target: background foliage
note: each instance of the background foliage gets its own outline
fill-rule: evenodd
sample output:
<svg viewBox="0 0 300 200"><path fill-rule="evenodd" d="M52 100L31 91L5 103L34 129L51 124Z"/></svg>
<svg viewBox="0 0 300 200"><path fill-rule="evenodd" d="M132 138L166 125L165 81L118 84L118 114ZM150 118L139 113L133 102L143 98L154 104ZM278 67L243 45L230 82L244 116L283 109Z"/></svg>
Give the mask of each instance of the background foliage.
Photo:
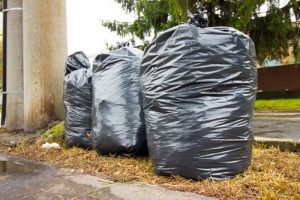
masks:
<svg viewBox="0 0 300 200"><path fill-rule="evenodd" d="M295 56L295 61L300 60L299 33L300 28L291 23L291 16L294 16L299 22L300 12L300 1L296 0L291 0L283 7L279 8L279 0L201 0L201 7L209 12L209 26L231 26L249 35L253 40L256 46L257 56L258 61L262 62L265 58L274 59L279 59L288 56L290 49ZM122 36L129 34L140 39L144 42L143 48L149 41L146 40L147 36L154 35L154 37L161 31L177 25L182 22L186 22L188 19L187 11L194 13L197 8L196 4L198 0L115 0L128 12L135 12L137 17L133 23L113 21L106 21L102 22L104 26ZM266 13L262 13L260 8L263 4L267 4L268 8Z"/></svg>

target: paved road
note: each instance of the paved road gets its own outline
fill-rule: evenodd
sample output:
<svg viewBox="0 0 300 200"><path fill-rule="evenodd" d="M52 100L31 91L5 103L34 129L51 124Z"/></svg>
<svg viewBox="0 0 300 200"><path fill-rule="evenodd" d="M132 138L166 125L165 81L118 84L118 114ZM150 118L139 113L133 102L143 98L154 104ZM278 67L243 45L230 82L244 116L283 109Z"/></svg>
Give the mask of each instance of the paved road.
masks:
<svg viewBox="0 0 300 200"><path fill-rule="evenodd" d="M254 136L265 137L275 138L290 139L300 139L300 112L258 112L260 113L255 113L255 116L253 122L253 128Z"/></svg>
<svg viewBox="0 0 300 200"><path fill-rule="evenodd" d="M7 200L23 199L32 200L69 199L76 200L80 199L121 200L196 200L203 200L212 199L206 197L186 192L172 191L164 189L160 187L136 183L115 183L110 181L104 177L87 175L81 172L68 169L56 169L31 161L5 155L0 153L0 199Z"/></svg>

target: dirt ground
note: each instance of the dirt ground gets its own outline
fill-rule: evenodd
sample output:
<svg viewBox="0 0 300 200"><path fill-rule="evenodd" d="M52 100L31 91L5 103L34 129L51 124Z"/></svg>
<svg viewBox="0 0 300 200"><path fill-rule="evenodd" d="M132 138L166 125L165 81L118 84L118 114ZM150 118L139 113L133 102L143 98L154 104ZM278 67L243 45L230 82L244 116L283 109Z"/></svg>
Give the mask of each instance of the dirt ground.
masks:
<svg viewBox="0 0 300 200"><path fill-rule="evenodd" d="M122 156L101 156L94 152L77 148L66 149L66 148L46 150L41 148L41 144L46 140L40 135L30 135L8 134L0 134L0 152L10 155L15 155L24 158L41 162L57 169L66 168L70 168L81 171L84 175L106 176L108 181L118 184L130 184L134 183L156 185L170 190L186 192L221 199L300 199L300 154L291 152L283 152L276 148L267 149L263 146L256 146L253 150L253 158L252 163L248 170L232 179L221 181L213 181L209 180L195 181L176 176L166 177L158 176L153 173L153 168L149 159L145 157L133 158ZM133 191L144 191L144 189L134 187ZM150 189L147 194L157 194ZM130 193L126 193L128 197L122 199L130 199ZM16 184L20 180L15 180ZM117 190L121 194L125 193ZM76 180L82 180L80 177ZM57 177L54 174L53 178ZM51 185L46 187L51 188Z"/></svg>

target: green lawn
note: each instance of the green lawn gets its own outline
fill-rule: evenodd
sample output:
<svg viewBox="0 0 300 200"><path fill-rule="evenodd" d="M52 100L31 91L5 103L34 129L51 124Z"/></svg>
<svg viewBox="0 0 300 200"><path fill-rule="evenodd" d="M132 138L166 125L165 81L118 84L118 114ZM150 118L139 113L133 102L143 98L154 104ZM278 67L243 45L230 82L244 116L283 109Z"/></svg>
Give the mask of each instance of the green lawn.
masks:
<svg viewBox="0 0 300 200"><path fill-rule="evenodd" d="M263 100L256 100L255 105L255 109L256 111L269 110L300 110L300 98L296 98L298 99L281 99Z"/></svg>

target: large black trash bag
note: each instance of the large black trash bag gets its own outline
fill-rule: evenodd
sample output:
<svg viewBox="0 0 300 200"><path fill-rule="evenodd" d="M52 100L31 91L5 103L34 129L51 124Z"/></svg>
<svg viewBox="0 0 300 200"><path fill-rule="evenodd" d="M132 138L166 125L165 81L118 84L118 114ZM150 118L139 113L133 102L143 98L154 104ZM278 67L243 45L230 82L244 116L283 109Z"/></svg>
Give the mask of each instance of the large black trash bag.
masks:
<svg viewBox="0 0 300 200"><path fill-rule="evenodd" d="M144 116L142 110L142 97L139 76L140 65L143 52L137 49L127 47L123 47L107 54L101 54L96 57L93 67L93 76L92 80L93 84L93 93L92 110L93 126L92 131L93 145L97 152L103 154L128 154L132 155L143 154L147 152L146 135L145 131Z"/></svg>
<svg viewBox="0 0 300 200"><path fill-rule="evenodd" d="M186 23L172 28L162 33L146 48L141 67L141 79L144 96L144 107L149 154L157 174L162 175L168 175L172 174L194 179L202 179L206 178L219 179L229 178L245 170L251 162L253 139L251 122L256 89L256 71L255 48L251 39L244 34L232 28L222 27L200 28L194 25Z"/></svg>
<svg viewBox="0 0 300 200"><path fill-rule="evenodd" d="M91 72L89 60L83 52L78 52L69 56L66 61L65 66L64 89L64 97L65 119L65 142L67 147L77 146L78 147L88 148L92 148L92 143L90 134L92 126L91 109L92 94L91 77Z"/></svg>

